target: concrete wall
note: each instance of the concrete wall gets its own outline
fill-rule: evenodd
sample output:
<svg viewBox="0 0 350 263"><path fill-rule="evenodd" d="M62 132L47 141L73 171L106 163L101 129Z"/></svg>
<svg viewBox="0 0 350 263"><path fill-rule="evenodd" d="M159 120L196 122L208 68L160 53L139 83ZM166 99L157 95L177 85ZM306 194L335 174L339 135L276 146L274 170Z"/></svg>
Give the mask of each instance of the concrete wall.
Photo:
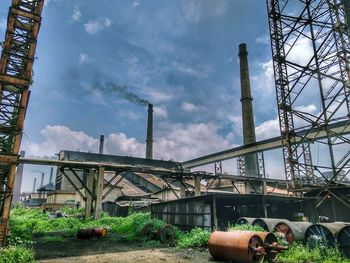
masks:
<svg viewBox="0 0 350 263"><path fill-rule="evenodd" d="M71 200L75 200L75 193L52 193L54 194L49 194L47 198L47 203L51 203L64 204L68 201Z"/></svg>

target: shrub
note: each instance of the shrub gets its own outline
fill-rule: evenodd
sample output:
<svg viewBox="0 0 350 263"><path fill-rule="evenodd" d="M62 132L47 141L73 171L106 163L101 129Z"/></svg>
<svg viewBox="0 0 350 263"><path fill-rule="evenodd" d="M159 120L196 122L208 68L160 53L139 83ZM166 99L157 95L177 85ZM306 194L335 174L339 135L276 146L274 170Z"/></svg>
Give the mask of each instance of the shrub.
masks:
<svg viewBox="0 0 350 263"><path fill-rule="evenodd" d="M239 230L244 231L250 231L267 232L261 227L256 225L246 224L239 224L235 225L229 225L227 231Z"/></svg>
<svg viewBox="0 0 350 263"><path fill-rule="evenodd" d="M179 248L199 247L205 247L208 245L208 241L211 233L207 231L200 228L196 228L189 231L191 232L186 233L182 233L178 234L178 238L176 246Z"/></svg>
<svg viewBox="0 0 350 263"><path fill-rule="evenodd" d="M32 248L28 248L21 246L11 246L4 248L0 249L0 263L27 263L34 262L34 256L35 254L33 249Z"/></svg>

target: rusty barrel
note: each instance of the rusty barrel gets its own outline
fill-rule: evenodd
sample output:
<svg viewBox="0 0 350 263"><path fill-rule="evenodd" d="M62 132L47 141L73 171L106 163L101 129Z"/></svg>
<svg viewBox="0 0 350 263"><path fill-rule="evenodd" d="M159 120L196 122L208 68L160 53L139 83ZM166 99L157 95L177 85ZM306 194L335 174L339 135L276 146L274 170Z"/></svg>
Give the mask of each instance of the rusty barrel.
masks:
<svg viewBox="0 0 350 263"><path fill-rule="evenodd" d="M240 217L236 222L237 225L248 224L252 224L253 222L256 218L246 217Z"/></svg>
<svg viewBox="0 0 350 263"><path fill-rule="evenodd" d="M161 242L167 244L171 243L175 240L176 236L175 229L170 225L164 225L158 232L158 237Z"/></svg>
<svg viewBox="0 0 350 263"><path fill-rule="evenodd" d="M107 236L107 232L108 232L106 228L95 228L94 231L95 229L94 233L94 237L101 238L105 238Z"/></svg>
<svg viewBox="0 0 350 263"><path fill-rule="evenodd" d="M304 243L308 245L308 246L312 248L317 247L331 247L335 245L335 237L333 231L331 231L330 227L324 224L319 223L321 224L313 224L309 227L307 228L305 232Z"/></svg>
<svg viewBox="0 0 350 263"><path fill-rule="evenodd" d="M211 235L208 242L208 248L210 253L213 258L221 260L229 260L233 262L240 263L259 263L263 262L265 253L264 244L262 240L255 232L249 231L232 231L228 232L218 231L214 231Z"/></svg>
<svg viewBox="0 0 350 263"><path fill-rule="evenodd" d="M312 225L312 223L308 222L280 222L275 226L275 230L274 231L278 233L288 244L291 244L296 241L304 241L305 233L306 229Z"/></svg>
<svg viewBox="0 0 350 263"><path fill-rule="evenodd" d="M348 258L350 258L350 225L347 225L340 229L339 233L338 231L337 239L337 243L341 252Z"/></svg>
<svg viewBox="0 0 350 263"><path fill-rule="evenodd" d="M80 239L89 239L93 238L95 233L95 229L79 229L77 233L77 238Z"/></svg>
<svg viewBox="0 0 350 263"><path fill-rule="evenodd" d="M253 221L252 225L260 226L262 228L266 231L270 232L274 232L275 230L276 225L280 223L284 223L288 224L290 221L285 219L269 218L258 218Z"/></svg>

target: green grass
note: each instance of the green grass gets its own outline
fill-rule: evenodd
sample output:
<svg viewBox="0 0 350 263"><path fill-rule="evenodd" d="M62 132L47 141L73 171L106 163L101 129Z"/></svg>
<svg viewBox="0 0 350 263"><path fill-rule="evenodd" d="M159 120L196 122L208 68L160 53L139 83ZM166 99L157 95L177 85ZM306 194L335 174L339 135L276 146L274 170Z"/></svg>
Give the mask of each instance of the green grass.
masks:
<svg viewBox="0 0 350 263"><path fill-rule="evenodd" d="M259 226L255 225L247 224L239 224L235 225L230 225L227 230L228 231L240 230L243 231L250 231L267 232L264 229Z"/></svg>
<svg viewBox="0 0 350 263"><path fill-rule="evenodd" d="M211 233L200 228L196 228L191 230L191 231L187 233L183 233L181 232L178 234L176 246L178 248L200 247L205 247L208 245L208 241Z"/></svg>
<svg viewBox="0 0 350 263"><path fill-rule="evenodd" d="M339 251L338 249L334 248L320 249L322 248L314 248L312 249L299 243L295 243L289 247L289 250L279 254L279 260L283 263L350 263L350 259L345 259Z"/></svg>
<svg viewBox="0 0 350 263"><path fill-rule="evenodd" d="M34 249L21 246L8 246L8 247L0 249L0 263L27 263L34 262L34 254L35 256Z"/></svg>

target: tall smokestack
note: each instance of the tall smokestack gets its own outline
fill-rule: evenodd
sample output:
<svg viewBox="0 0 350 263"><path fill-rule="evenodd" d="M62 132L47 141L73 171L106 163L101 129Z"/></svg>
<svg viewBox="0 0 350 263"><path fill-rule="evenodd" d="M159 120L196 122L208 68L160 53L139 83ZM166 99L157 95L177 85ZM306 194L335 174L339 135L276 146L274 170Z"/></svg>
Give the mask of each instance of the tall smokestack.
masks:
<svg viewBox="0 0 350 263"><path fill-rule="evenodd" d="M40 187L43 187L44 179L45 172L44 174L44 172L40 173L43 174L41 176L41 180Z"/></svg>
<svg viewBox="0 0 350 263"><path fill-rule="evenodd" d="M148 105L148 113L147 130L146 149L146 159L153 159L153 106L150 102Z"/></svg>
<svg viewBox="0 0 350 263"><path fill-rule="evenodd" d="M241 86L241 93L242 115L243 137L245 145L257 142L256 141L255 130L252 102L253 99L251 95L250 83L248 61L248 54L245 43L241 43L239 46L240 70ZM256 153L245 156L245 171L247 176L258 176L258 167L257 156Z"/></svg>
<svg viewBox="0 0 350 263"><path fill-rule="evenodd" d="M99 151L99 154L103 154L104 150L104 135L100 135Z"/></svg>
<svg viewBox="0 0 350 263"><path fill-rule="evenodd" d="M38 179L34 178L34 181L32 193L35 193L36 191L36 180Z"/></svg>
<svg viewBox="0 0 350 263"><path fill-rule="evenodd" d="M49 184L53 183L53 172L54 168L52 167L51 167L49 180Z"/></svg>
<svg viewBox="0 0 350 263"><path fill-rule="evenodd" d="M16 204L19 203L20 199L21 188L23 175L24 164L20 163L17 167L15 181L14 189L13 194L12 204ZM25 151L21 151L19 156L23 158L25 155Z"/></svg>

